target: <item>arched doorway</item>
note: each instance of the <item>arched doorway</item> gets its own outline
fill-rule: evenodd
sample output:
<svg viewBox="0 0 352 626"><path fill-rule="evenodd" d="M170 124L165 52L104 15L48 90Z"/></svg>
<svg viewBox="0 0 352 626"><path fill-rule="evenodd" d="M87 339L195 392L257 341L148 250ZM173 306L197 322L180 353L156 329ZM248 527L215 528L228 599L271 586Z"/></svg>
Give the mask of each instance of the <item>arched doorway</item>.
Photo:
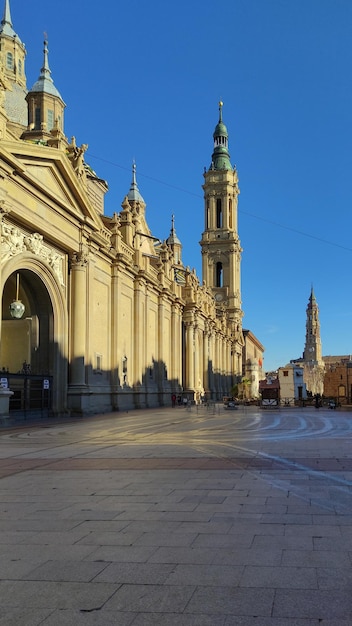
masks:
<svg viewBox="0 0 352 626"><path fill-rule="evenodd" d="M2 300L1 340L0 349L0 373L8 378L10 389L15 392L10 402L10 413L45 410L46 414L61 413L66 410L67 380L67 364L65 338L68 334L63 331L67 326L62 294L54 276L46 265L36 259L23 263L24 267L10 268L6 279L3 272L4 282ZM17 298L21 300L25 308L22 317L18 319L13 318L10 311L10 304Z"/></svg>

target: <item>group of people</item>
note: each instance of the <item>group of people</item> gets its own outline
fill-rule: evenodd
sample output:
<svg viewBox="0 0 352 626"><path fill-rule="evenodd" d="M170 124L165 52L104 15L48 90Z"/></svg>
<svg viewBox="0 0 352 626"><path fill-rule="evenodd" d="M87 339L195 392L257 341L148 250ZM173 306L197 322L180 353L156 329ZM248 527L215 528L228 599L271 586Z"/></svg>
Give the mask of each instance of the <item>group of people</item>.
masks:
<svg viewBox="0 0 352 626"><path fill-rule="evenodd" d="M182 399L181 395L172 394L171 398L172 402L172 407L175 407L177 402L178 407L182 405L187 406L189 401L187 397L183 397Z"/></svg>
<svg viewBox="0 0 352 626"><path fill-rule="evenodd" d="M184 407L191 406L192 403L190 399L185 396L182 397L181 395L172 394L171 398L172 402L172 407L176 407L176 403L179 406L183 405ZM201 398L201 403L203 404L207 402L206 394L204 394Z"/></svg>

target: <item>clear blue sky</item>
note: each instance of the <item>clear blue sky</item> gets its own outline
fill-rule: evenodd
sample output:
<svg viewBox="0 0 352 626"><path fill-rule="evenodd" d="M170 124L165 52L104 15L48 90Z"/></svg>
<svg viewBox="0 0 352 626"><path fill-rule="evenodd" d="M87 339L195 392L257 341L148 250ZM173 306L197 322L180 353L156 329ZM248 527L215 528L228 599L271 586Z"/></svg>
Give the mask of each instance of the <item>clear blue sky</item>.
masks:
<svg viewBox="0 0 352 626"><path fill-rule="evenodd" d="M88 143L87 160L99 175L108 181L110 190L106 199L106 215L118 211L130 184L132 159L136 160L138 185L147 205L147 221L154 235L164 240L168 236L174 212L177 233L183 244L183 262L201 272L200 238L204 225L202 187L204 166L209 167L213 145L212 134L217 121L219 98L224 101L223 116L228 128L231 160L237 167L240 181L239 234L243 248L242 273L243 326L250 329L266 347L264 366L268 371L302 355L305 338L306 308L312 283L320 310L323 355L352 354L352 218L351 151L352 141L352 1L348 0L185 0L169 3L164 0L99 0L63 0L59 2L10 0L13 27L27 47L26 73L29 88L36 81L42 64L43 32L48 33L50 65L54 82L66 103L65 135L75 135L78 144Z"/></svg>

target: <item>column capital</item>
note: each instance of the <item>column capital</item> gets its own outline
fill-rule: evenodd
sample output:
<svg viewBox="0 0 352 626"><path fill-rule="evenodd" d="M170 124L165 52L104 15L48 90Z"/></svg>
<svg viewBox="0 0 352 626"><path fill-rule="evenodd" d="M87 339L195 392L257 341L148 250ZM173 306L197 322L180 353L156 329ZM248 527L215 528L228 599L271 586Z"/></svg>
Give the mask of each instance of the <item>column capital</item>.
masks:
<svg viewBox="0 0 352 626"><path fill-rule="evenodd" d="M70 268L73 269L77 269L86 267L88 263L89 258L89 254L87 251L81 250L71 253L69 258L70 262Z"/></svg>

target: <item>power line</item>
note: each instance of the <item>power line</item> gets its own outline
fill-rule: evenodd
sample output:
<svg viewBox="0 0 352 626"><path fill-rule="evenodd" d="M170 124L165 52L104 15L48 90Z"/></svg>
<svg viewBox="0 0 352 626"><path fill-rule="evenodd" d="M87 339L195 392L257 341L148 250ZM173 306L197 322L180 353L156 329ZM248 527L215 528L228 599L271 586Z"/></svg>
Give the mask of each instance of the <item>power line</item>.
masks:
<svg viewBox="0 0 352 626"><path fill-rule="evenodd" d="M321 238L312 234L294 228L248 212L238 208L239 213L253 218L257 220L297 234L323 243L329 245L351 252L352 252L352 248ZM203 199L201 195L190 191L172 184L150 176L138 171L138 176L160 184L164 186L181 192L194 197ZM100 161L123 170L130 172L130 168L123 166L111 161L87 152L89 156Z"/></svg>
<svg viewBox="0 0 352 626"><path fill-rule="evenodd" d="M244 214L244 215L252 217L258 220L278 227L295 233L321 242L330 245L352 252L352 248L347 247L337 243L321 238L310 233L304 232L289 226L287 226L260 216L239 210L239 212Z"/></svg>
<svg viewBox="0 0 352 626"><path fill-rule="evenodd" d="M152 181L162 185L168 187L195 197L202 198L200 195L172 184L166 182L161 180L142 173L138 169L138 176ZM113 162L94 155L89 152L89 156L96 159L123 170L126 171L131 172L131 169Z"/></svg>

